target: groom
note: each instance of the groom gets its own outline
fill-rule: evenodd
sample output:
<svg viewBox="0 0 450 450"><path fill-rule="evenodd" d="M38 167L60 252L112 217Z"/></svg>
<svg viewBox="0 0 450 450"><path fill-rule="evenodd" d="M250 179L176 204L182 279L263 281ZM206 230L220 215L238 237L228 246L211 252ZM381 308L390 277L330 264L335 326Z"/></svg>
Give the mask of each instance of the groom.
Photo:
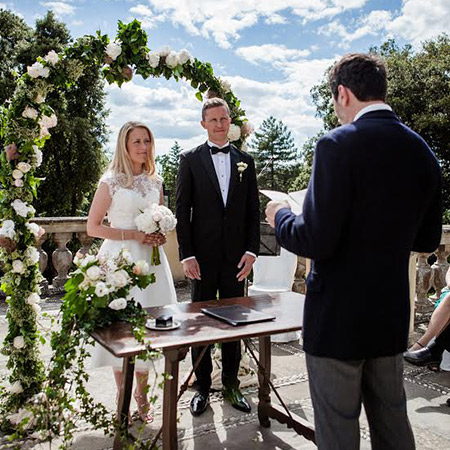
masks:
<svg viewBox="0 0 450 450"><path fill-rule="evenodd" d="M252 158L229 143L227 137L231 121L229 107L223 99L213 98L203 104L201 125L208 133L208 142L181 154L177 183L176 205L177 229L180 256L185 274L192 282L191 298L193 302L244 296L244 279L249 275L259 249L259 201L254 163ZM235 408L250 413L250 406L239 389L238 372L240 361L240 341L222 344L222 379L224 396ZM190 409L194 417L202 414L208 406L212 367L211 354L208 348L195 372L198 385L198 390L191 401ZM203 348L195 347L191 351L194 364ZM245 171L238 172L239 162L245 163Z"/></svg>

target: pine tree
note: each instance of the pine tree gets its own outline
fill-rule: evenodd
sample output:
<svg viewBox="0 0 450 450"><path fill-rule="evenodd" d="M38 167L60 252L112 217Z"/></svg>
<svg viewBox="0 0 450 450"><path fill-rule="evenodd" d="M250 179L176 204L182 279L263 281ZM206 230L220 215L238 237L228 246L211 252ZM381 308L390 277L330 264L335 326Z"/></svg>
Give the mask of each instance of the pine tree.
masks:
<svg viewBox="0 0 450 450"><path fill-rule="evenodd" d="M177 175L179 164L179 155L182 150L180 146L176 140L171 149L167 154L157 157L156 161L159 167L160 173L163 179L165 193L168 193L168 206L173 212L175 208L176 188L176 183Z"/></svg>
<svg viewBox="0 0 450 450"><path fill-rule="evenodd" d="M299 155L291 133L283 123L282 121L271 116L263 121L258 131L256 131L253 139L250 145L251 150L248 152L254 157L259 187L265 189L284 191L289 191L292 183L295 179L298 173L298 169Z"/></svg>

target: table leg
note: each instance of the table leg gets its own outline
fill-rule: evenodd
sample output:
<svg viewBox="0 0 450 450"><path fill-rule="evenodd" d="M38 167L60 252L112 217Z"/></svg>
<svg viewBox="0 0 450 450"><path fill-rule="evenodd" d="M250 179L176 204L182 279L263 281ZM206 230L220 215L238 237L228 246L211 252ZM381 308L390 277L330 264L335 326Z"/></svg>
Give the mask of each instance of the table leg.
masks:
<svg viewBox="0 0 450 450"><path fill-rule="evenodd" d="M182 356L178 350L171 350L164 352L165 358L165 373L170 377L164 383L163 406L163 423L162 432L163 450L177 450L177 404L178 388L179 366L179 361Z"/></svg>
<svg viewBox="0 0 450 450"><path fill-rule="evenodd" d="M259 400L258 407L258 416L261 426L266 427L270 427L269 412L271 407L270 390L269 379L271 371L271 347L270 336L259 337L259 347L260 363L258 369L259 388L258 395Z"/></svg>
<svg viewBox="0 0 450 450"><path fill-rule="evenodd" d="M112 450L120 450L126 446L128 435L129 412L132 392L134 369L134 359L129 357L123 357L122 377L122 381L119 394L117 414L118 429L117 429Z"/></svg>

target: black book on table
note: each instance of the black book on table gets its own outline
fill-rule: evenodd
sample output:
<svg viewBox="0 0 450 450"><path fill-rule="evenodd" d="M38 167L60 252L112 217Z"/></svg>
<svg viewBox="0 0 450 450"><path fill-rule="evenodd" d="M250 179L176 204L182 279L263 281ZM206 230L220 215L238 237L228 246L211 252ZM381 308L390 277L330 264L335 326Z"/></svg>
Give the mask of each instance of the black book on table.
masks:
<svg viewBox="0 0 450 450"><path fill-rule="evenodd" d="M212 317L226 322L234 326L242 325L273 320L275 319L275 316L258 311L239 305L232 305L230 306L226 306L207 308L202 308L201 311L205 314Z"/></svg>

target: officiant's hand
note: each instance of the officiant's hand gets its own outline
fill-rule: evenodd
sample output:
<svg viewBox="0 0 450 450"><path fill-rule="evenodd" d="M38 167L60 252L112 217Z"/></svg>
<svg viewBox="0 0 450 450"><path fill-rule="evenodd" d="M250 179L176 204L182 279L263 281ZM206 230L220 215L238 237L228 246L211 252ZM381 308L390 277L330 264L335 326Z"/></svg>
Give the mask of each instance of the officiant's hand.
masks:
<svg viewBox="0 0 450 450"><path fill-rule="evenodd" d="M255 261L256 261L256 257L253 256L247 253L245 253L241 259L238 265L238 269L241 269L237 276L239 282L243 281L249 274Z"/></svg>
<svg viewBox="0 0 450 450"><path fill-rule="evenodd" d="M286 208L291 209L289 203L285 201L278 202L276 201L271 201L267 204L265 212L266 216L266 220L270 225L271 227L275 228L275 217L277 212L281 209Z"/></svg>
<svg viewBox="0 0 450 450"><path fill-rule="evenodd" d="M187 260L182 263L183 267L184 274L190 279L192 280L194 279L201 280L200 265L199 267L198 261L194 258Z"/></svg>

